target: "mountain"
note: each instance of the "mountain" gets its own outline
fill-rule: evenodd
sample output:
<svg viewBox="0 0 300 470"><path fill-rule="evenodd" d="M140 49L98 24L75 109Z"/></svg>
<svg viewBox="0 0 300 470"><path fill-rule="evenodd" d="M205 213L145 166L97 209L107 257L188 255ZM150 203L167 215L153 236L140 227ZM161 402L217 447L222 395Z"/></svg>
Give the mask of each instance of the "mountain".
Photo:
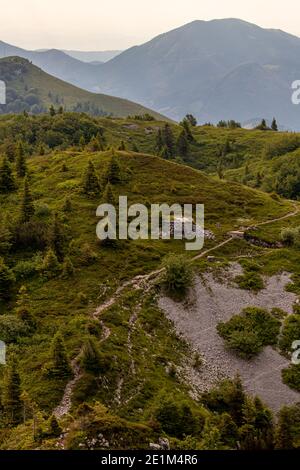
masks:
<svg viewBox="0 0 300 470"><path fill-rule="evenodd" d="M300 79L300 39L283 31L271 29L265 29L239 19L225 19L221 20L203 21L198 20L158 36L143 45L130 48L105 63L93 62L85 63L61 51L54 50L37 52L25 50L0 42L0 56L15 55L27 58L50 74L90 91L109 94L139 102L176 120L180 119L187 113L192 113L202 122L216 122L222 119L235 119L244 123L263 118L270 120L275 116L282 127L287 129L300 130L299 108L291 103L291 85L294 80Z"/></svg>
<svg viewBox="0 0 300 470"><path fill-rule="evenodd" d="M121 53L123 51L119 50L96 51L79 51L67 50L63 50L63 52L72 57L81 61L91 63L101 63L106 62L110 60Z"/></svg>
<svg viewBox="0 0 300 470"><path fill-rule="evenodd" d="M236 19L196 21L159 36L140 46L129 49L105 64L100 71L99 90L136 100L163 112L175 119L179 119L187 112L192 112L202 121L217 121L222 118L245 121L258 117L265 117L271 119L274 114L283 125L299 129L299 109L291 103L291 83L300 77L300 39L296 37L278 30L270 30Z"/></svg>
<svg viewBox="0 0 300 470"><path fill-rule="evenodd" d="M122 99L102 94L96 94L83 90L50 75L28 61L19 57L0 58L0 79L6 83L7 91L7 104L0 106L1 113L22 112L26 110L35 114L47 111L51 104L57 107L61 105L67 110L85 111L95 115L107 115L111 114L115 116L139 115L147 113L152 115L160 119L164 119L162 116L138 104Z"/></svg>

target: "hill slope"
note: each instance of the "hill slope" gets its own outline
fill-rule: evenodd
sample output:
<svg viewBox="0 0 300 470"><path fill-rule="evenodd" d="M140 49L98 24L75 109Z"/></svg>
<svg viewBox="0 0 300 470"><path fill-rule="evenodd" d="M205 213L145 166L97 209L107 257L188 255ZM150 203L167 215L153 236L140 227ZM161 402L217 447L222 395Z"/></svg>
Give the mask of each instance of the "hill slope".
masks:
<svg viewBox="0 0 300 470"><path fill-rule="evenodd" d="M8 58L0 59L0 79L5 81L7 89L7 105L0 105L2 113L29 111L35 113L45 112L52 103L56 107L61 104L66 110L86 111L96 115L106 115L123 116L149 113L159 118L163 118L160 115L138 104L126 100L111 96L100 94L91 93L69 84L46 73L39 68L31 64L28 60L17 57L12 57Z"/></svg>

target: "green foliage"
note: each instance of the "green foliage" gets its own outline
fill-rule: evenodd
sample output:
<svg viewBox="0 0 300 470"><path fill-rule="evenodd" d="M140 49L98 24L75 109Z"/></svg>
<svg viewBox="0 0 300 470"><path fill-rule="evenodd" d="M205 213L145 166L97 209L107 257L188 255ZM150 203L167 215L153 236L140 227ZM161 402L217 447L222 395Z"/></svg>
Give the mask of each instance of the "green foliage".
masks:
<svg viewBox="0 0 300 470"><path fill-rule="evenodd" d="M24 177L27 169L26 164L25 154L23 145L21 141L20 140L17 144L16 149L16 159L15 157L16 163L16 172L18 177Z"/></svg>
<svg viewBox="0 0 300 470"><path fill-rule="evenodd" d="M51 373L58 377L62 377L69 376L71 372L71 368L69 360L63 338L60 332L57 332L53 338L51 345Z"/></svg>
<svg viewBox="0 0 300 470"><path fill-rule="evenodd" d="M300 336L300 316L296 314L297 315L290 315L285 318L279 340L279 345L281 349L285 354L291 352L293 342L299 340Z"/></svg>
<svg viewBox="0 0 300 470"><path fill-rule="evenodd" d="M296 242L298 243L300 238L299 235L299 227L295 228L288 227L281 230L281 239L283 243L287 246L293 246Z"/></svg>
<svg viewBox="0 0 300 470"><path fill-rule="evenodd" d="M177 294L181 295L186 293L191 286L193 279L192 269L190 263L184 255L177 256L179 255L170 254L164 259L163 266L165 270L163 281L163 283L167 290L171 294Z"/></svg>
<svg viewBox="0 0 300 470"><path fill-rule="evenodd" d="M50 279L55 277L60 273L61 267L55 254L53 250L49 248L42 262L40 267L40 271L43 276L46 279Z"/></svg>
<svg viewBox="0 0 300 470"><path fill-rule="evenodd" d="M24 183L23 193L21 206L20 211L20 217L19 219L21 224L23 224L29 222L35 212L32 195L30 190L28 178L25 178Z"/></svg>
<svg viewBox="0 0 300 470"><path fill-rule="evenodd" d="M8 193L15 190L16 188L11 166L6 156L2 159L2 162L0 168L0 194L3 193Z"/></svg>
<svg viewBox="0 0 300 470"><path fill-rule="evenodd" d="M13 271L5 264L3 259L1 257L0 259L0 301L3 300L7 300L11 297L12 293L15 283L15 277Z"/></svg>
<svg viewBox="0 0 300 470"><path fill-rule="evenodd" d="M192 411L188 404L184 403L178 404L170 399L162 402L157 410L156 409L155 416L156 420L160 423L162 430L168 435L180 438L184 435L191 435L195 433L197 428L198 433L199 431L199 423L201 427L201 425Z"/></svg>
<svg viewBox="0 0 300 470"><path fill-rule="evenodd" d="M88 165L85 171L83 176L82 183L83 192L87 195L93 197L97 196L100 192L100 185L99 180L96 174L94 166L91 160L89 160Z"/></svg>
<svg viewBox="0 0 300 470"><path fill-rule="evenodd" d="M17 365L16 361L14 357L12 357L8 365L5 375L2 393L2 403L4 410L4 416L7 426L13 426L18 424L22 421L23 415L23 405L21 397L21 383L19 374L17 369Z"/></svg>
<svg viewBox="0 0 300 470"><path fill-rule="evenodd" d="M249 359L257 354L262 350L263 346L276 344L280 326L280 321L274 318L270 313L263 309L252 307L250 307L243 310L242 314L233 316L227 323L219 323L217 327L218 332L226 342L227 347L236 351L241 357Z"/></svg>
<svg viewBox="0 0 300 470"><path fill-rule="evenodd" d="M292 364L287 368L282 370L282 378L283 382L289 386L289 387L298 391L300 391L300 365L298 364Z"/></svg>

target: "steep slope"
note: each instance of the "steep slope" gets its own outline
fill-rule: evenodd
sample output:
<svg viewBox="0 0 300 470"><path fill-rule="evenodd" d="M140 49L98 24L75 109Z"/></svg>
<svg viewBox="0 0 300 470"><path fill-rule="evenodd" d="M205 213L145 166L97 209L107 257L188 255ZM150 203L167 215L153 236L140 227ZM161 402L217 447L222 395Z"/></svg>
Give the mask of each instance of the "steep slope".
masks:
<svg viewBox="0 0 300 470"><path fill-rule="evenodd" d="M76 87L54 77L46 73L39 68L31 64L28 60L15 57L0 59L0 79L6 83L7 91L7 104L0 106L2 113L30 111L36 114L42 112L46 112L52 103L56 107L60 105L68 110L85 111L97 115L106 115L123 116L148 113L152 114L159 118L163 118L160 115L138 104L122 99L107 95L91 93Z"/></svg>

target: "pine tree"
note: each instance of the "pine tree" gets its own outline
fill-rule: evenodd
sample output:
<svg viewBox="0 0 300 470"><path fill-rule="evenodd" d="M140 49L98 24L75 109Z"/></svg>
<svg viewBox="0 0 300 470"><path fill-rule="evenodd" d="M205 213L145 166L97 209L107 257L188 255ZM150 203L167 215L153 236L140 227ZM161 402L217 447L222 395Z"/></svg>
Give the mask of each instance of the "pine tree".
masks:
<svg viewBox="0 0 300 470"><path fill-rule="evenodd" d="M49 109L49 113L51 117L52 115L52 117L56 115L56 113L55 109L53 105L51 105Z"/></svg>
<svg viewBox="0 0 300 470"><path fill-rule="evenodd" d="M66 241L66 237L64 228L58 217L57 213L56 212L52 221L49 232L49 243L58 260L58 261L62 261L64 257L65 247Z"/></svg>
<svg viewBox="0 0 300 470"><path fill-rule="evenodd" d="M167 123L166 123L163 130L163 139L166 146L168 150L168 153L170 157L173 157L175 153L175 148L174 137L173 132L170 125Z"/></svg>
<svg viewBox="0 0 300 470"><path fill-rule="evenodd" d="M49 420L49 432L50 436L58 437L60 436L62 432L62 428L60 427L58 422L55 416L53 415L52 414Z"/></svg>
<svg viewBox="0 0 300 470"><path fill-rule="evenodd" d="M98 178L96 174L94 166L91 160L89 160L87 168L84 174L82 183L83 191L86 194L90 196L95 196L99 194L100 192L100 186Z"/></svg>
<svg viewBox="0 0 300 470"><path fill-rule="evenodd" d="M53 368L53 372L57 375L61 377L65 376L70 374L71 368L69 360L62 335L58 331L55 335L52 341L51 348L51 357Z"/></svg>
<svg viewBox="0 0 300 470"><path fill-rule="evenodd" d="M27 168L26 167L26 162L24 149L23 145L21 141L19 141L16 148L16 172L18 177L24 177L26 173Z"/></svg>
<svg viewBox="0 0 300 470"><path fill-rule="evenodd" d="M177 150L179 154L179 155L184 157L187 155L189 148L189 143L186 134L185 130L182 130L178 137L177 142Z"/></svg>
<svg viewBox="0 0 300 470"><path fill-rule="evenodd" d="M1 257L0 260L0 301L3 300L8 300L11 296L15 283L15 277L13 273L9 268L4 262L4 261Z"/></svg>
<svg viewBox="0 0 300 470"><path fill-rule="evenodd" d="M19 374L17 370L17 366L16 361L14 357L12 357L9 363L5 374L2 395L2 404L4 409L5 421L8 426L14 426L22 422L23 415L23 403L21 397L21 383Z"/></svg>
<svg viewBox="0 0 300 470"><path fill-rule="evenodd" d="M278 131L278 129L277 122L275 118L273 118L271 126L271 129L274 131Z"/></svg>
<svg viewBox="0 0 300 470"><path fill-rule="evenodd" d="M79 141L79 145L81 149L84 149L85 145L86 144L84 135L81 135Z"/></svg>
<svg viewBox="0 0 300 470"><path fill-rule="evenodd" d="M103 151L103 146L101 141L100 140L98 135L92 137L89 143L89 149L92 153L93 152Z"/></svg>
<svg viewBox="0 0 300 470"><path fill-rule="evenodd" d="M33 216L35 211L33 203L33 199L30 191L29 182L27 176L24 181L24 185L23 194L20 213L20 223L25 223L29 221L32 217Z"/></svg>
<svg viewBox="0 0 300 470"><path fill-rule="evenodd" d="M112 185L108 182L105 187L102 198L103 202L108 204L115 205L116 201L112 186L110 186Z"/></svg>
<svg viewBox="0 0 300 470"><path fill-rule="evenodd" d="M279 415L276 436L276 448L286 450L293 448L293 425L297 422L294 419L294 415L293 411L296 412L296 407L289 407L285 406L280 409ZM300 409L298 409L298 415L300 414Z"/></svg>
<svg viewBox="0 0 300 470"><path fill-rule="evenodd" d="M62 276L65 280L66 279L73 276L74 274L74 267L70 257L66 257L63 264L62 269Z"/></svg>
<svg viewBox="0 0 300 470"><path fill-rule="evenodd" d="M164 144L162 133L162 130L160 129L158 129L156 139L156 149L158 152L159 153L162 151Z"/></svg>
<svg viewBox="0 0 300 470"><path fill-rule="evenodd" d="M16 314L21 320L31 327L34 327L35 324L33 316L31 311L30 300L30 299L26 286L22 285L20 289L17 301Z"/></svg>
<svg viewBox="0 0 300 470"><path fill-rule="evenodd" d="M185 117L185 118L189 123L192 127L193 127L197 126L197 119L191 114L187 114Z"/></svg>
<svg viewBox="0 0 300 470"><path fill-rule="evenodd" d="M85 341L82 350L80 361L85 370L94 372L99 371L100 365L100 354L97 345L93 337L88 337Z"/></svg>
<svg viewBox="0 0 300 470"><path fill-rule="evenodd" d="M185 118L180 124L183 128L185 132L186 137L191 143L194 139L190 128L190 124L189 121Z"/></svg>
<svg viewBox="0 0 300 470"><path fill-rule="evenodd" d="M106 178L106 181L113 185L121 182L120 169L118 162L115 156L116 155L112 155L111 159L108 166Z"/></svg>
<svg viewBox="0 0 300 470"><path fill-rule="evenodd" d="M56 256L53 250L49 248L43 260L40 270L43 275L46 279L50 279L55 277L59 274L60 270L60 265Z"/></svg>
<svg viewBox="0 0 300 470"><path fill-rule="evenodd" d="M0 169L0 193L7 193L15 190L16 188L14 178L13 176L11 167L6 156L2 159L2 163Z"/></svg>
<svg viewBox="0 0 300 470"><path fill-rule="evenodd" d="M139 153L139 149L137 145L135 144L137 143L133 143L132 147L132 151L136 153Z"/></svg>

